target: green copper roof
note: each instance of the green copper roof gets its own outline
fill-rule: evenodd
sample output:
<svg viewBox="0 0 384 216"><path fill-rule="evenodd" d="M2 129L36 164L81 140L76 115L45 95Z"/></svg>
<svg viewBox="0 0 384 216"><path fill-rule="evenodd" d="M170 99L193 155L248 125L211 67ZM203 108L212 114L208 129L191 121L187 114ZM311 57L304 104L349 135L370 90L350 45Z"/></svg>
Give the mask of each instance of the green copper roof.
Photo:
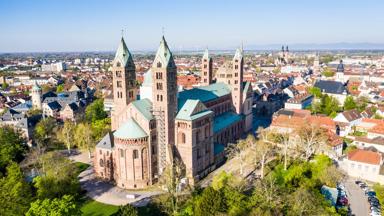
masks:
<svg viewBox="0 0 384 216"><path fill-rule="evenodd" d="M142 85L143 86L151 86L153 85L152 80L152 73L150 69L144 74L144 79Z"/></svg>
<svg viewBox="0 0 384 216"><path fill-rule="evenodd" d="M228 127L234 123L239 121L242 120L242 115L239 115L233 112L227 112L215 117L214 120L213 129L214 133L216 133Z"/></svg>
<svg viewBox="0 0 384 216"><path fill-rule="evenodd" d="M178 97L178 101L179 109L182 109L181 108L188 99L196 100L200 100L204 103L208 101L216 99L225 95L231 94L231 90L226 83L215 83L213 84L199 87L188 90L186 90L179 92Z"/></svg>
<svg viewBox="0 0 384 216"><path fill-rule="evenodd" d="M136 107L140 113L142 113L144 117L148 120L152 120L154 118L151 112L152 104L152 103L149 99L145 98L146 99L137 100L132 102L132 105Z"/></svg>
<svg viewBox="0 0 384 216"><path fill-rule="evenodd" d="M123 37L122 37L118 48L116 52L114 60L114 64L116 64L118 61L123 67L130 66L134 66L134 64L132 56L128 49L124 40Z"/></svg>
<svg viewBox="0 0 384 216"><path fill-rule="evenodd" d="M114 132L114 136L117 138L124 139L134 139L143 138L148 136L146 132L141 128L133 118L129 118L119 129Z"/></svg>
<svg viewBox="0 0 384 216"><path fill-rule="evenodd" d="M152 67L158 67L158 63L161 63L161 67L163 68L167 67L171 67L175 65L174 62L174 60L171 52L163 35L161 42L160 40L160 45L157 51Z"/></svg>
<svg viewBox="0 0 384 216"><path fill-rule="evenodd" d="M213 113L212 111L207 109L204 104L203 104L198 100L187 100L179 111L176 117L176 119L185 120L191 121L210 114Z"/></svg>

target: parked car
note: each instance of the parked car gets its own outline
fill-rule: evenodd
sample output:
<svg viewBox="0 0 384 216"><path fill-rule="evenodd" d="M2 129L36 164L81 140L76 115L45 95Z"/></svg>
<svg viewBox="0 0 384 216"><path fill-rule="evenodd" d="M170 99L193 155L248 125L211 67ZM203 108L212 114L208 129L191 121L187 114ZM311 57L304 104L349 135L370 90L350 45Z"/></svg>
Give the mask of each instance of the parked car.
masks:
<svg viewBox="0 0 384 216"><path fill-rule="evenodd" d="M365 195L371 197L375 197L376 195L375 191L370 190L366 190L368 191L365 191Z"/></svg>
<svg viewBox="0 0 384 216"><path fill-rule="evenodd" d="M374 200L378 202L379 200L378 201L377 197L368 197L368 201L370 201Z"/></svg>

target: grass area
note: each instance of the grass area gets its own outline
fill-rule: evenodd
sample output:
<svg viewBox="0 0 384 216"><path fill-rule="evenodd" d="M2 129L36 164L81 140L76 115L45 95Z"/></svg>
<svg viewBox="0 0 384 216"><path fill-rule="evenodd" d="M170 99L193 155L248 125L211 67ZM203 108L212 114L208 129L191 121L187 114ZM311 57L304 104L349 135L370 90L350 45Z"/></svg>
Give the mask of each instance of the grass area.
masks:
<svg viewBox="0 0 384 216"><path fill-rule="evenodd" d="M79 173L80 173L87 169L90 165L85 163L79 162L75 162L76 167L79 169Z"/></svg>
<svg viewBox="0 0 384 216"><path fill-rule="evenodd" d="M101 203L94 200L88 198L84 198L81 209L82 213L83 211L83 216L109 216L114 214L118 211L119 207L119 206L110 205Z"/></svg>

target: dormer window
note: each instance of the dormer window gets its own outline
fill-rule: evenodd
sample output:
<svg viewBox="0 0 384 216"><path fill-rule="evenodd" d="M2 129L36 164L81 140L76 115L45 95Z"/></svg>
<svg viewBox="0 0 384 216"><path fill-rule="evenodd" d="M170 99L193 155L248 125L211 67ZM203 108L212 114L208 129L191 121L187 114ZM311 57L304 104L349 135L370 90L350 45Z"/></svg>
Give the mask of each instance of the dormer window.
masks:
<svg viewBox="0 0 384 216"><path fill-rule="evenodd" d="M161 68L162 66L161 62L158 62L157 65L158 68Z"/></svg>

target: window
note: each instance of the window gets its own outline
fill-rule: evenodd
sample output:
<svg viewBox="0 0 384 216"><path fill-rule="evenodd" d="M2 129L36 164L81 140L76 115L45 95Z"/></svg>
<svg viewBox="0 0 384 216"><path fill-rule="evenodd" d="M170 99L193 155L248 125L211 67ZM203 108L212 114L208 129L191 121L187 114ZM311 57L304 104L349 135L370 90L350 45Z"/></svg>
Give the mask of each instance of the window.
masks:
<svg viewBox="0 0 384 216"><path fill-rule="evenodd" d="M122 149L120 149L120 157L124 157L124 150Z"/></svg>
<svg viewBox="0 0 384 216"><path fill-rule="evenodd" d="M104 163L103 159L100 159L99 163L100 167L104 167Z"/></svg>
<svg viewBox="0 0 384 216"><path fill-rule="evenodd" d="M207 67L207 64L204 64L204 69L208 68Z"/></svg>
<svg viewBox="0 0 384 216"><path fill-rule="evenodd" d="M204 72L205 77L207 74L207 72Z"/></svg>
<svg viewBox="0 0 384 216"><path fill-rule="evenodd" d="M197 157L198 159L201 158L201 153L199 148L197 148Z"/></svg>
<svg viewBox="0 0 384 216"><path fill-rule="evenodd" d="M160 95L160 101L163 101L163 95Z"/></svg>
<svg viewBox="0 0 384 216"><path fill-rule="evenodd" d="M161 62L158 62L157 65L158 68L161 68L162 66Z"/></svg>
<svg viewBox="0 0 384 216"><path fill-rule="evenodd" d="M238 65L235 65L235 69L238 69Z"/></svg>
<svg viewBox="0 0 384 216"><path fill-rule="evenodd" d="M156 147L152 145L151 148L152 155L155 155L156 153L155 149L156 150L155 148Z"/></svg>
<svg viewBox="0 0 384 216"><path fill-rule="evenodd" d="M133 150L133 159L137 159L138 157L138 150Z"/></svg>
<svg viewBox="0 0 384 216"><path fill-rule="evenodd" d="M235 77L238 77L238 73L235 73Z"/></svg>
<svg viewBox="0 0 384 216"><path fill-rule="evenodd" d="M117 81L116 83L118 88L121 88L122 86L122 81Z"/></svg>
<svg viewBox="0 0 384 216"><path fill-rule="evenodd" d="M200 137L199 131L196 131L196 135L195 133L196 138L196 142L199 142L199 135Z"/></svg>
<svg viewBox="0 0 384 216"><path fill-rule="evenodd" d="M119 67L121 67L121 63L119 62L117 62L116 66Z"/></svg>
<svg viewBox="0 0 384 216"><path fill-rule="evenodd" d="M163 90L163 84L161 83L156 83L156 86L157 90Z"/></svg>
<svg viewBox="0 0 384 216"><path fill-rule="evenodd" d="M238 84L238 80L235 80L235 84Z"/></svg>
<svg viewBox="0 0 384 216"><path fill-rule="evenodd" d="M99 153L102 154L102 150L100 150Z"/></svg>
<svg viewBox="0 0 384 216"><path fill-rule="evenodd" d="M129 91L129 98L133 98L133 91Z"/></svg>
<svg viewBox="0 0 384 216"><path fill-rule="evenodd" d="M122 77L122 75L121 71L116 71L116 77Z"/></svg>
<svg viewBox="0 0 384 216"><path fill-rule="evenodd" d="M179 132L179 138L178 136L179 142L179 143L184 144L186 143L186 137L185 133L181 132Z"/></svg>
<svg viewBox="0 0 384 216"><path fill-rule="evenodd" d="M209 132L209 128L207 125L205 128L205 138L208 138L210 133Z"/></svg>
<svg viewBox="0 0 384 216"><path fill-rule="evenodd" d="M156 79L162 79L162 73L160 72L156 72Z"/></svg>

